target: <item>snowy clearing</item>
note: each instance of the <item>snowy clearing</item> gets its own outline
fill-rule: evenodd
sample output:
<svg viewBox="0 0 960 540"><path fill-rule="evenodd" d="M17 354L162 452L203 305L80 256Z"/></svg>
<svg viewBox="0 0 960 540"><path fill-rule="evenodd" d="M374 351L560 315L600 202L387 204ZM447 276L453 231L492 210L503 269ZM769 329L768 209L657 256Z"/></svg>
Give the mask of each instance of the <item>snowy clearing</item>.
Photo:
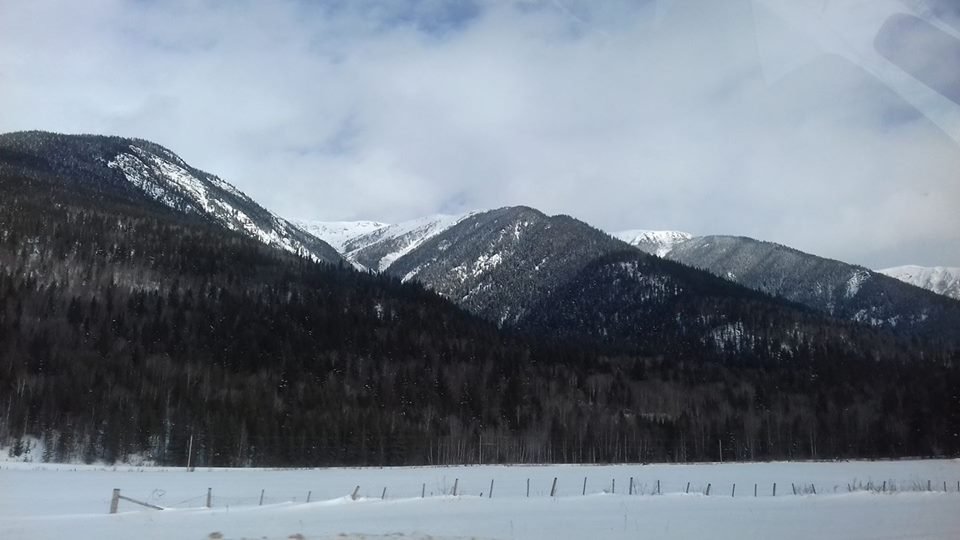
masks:
<svg viewBox="0 0 960 540"><path fill-rule="evenodd" d="M425 538L544 539L567 538L841 538L845 539L960 538L960 492L960 460L917 461L581 466L497 466L282 470L256 469L184 469L0 463L0 539L218 538ZM152 511L121 499L117 515L108 514L114 487L125 496L169 509ZM557 478L556 497L550 497L553 479ZM208 487L213 508L205 508ZM360 485L357 501L349 496ZM777 497L771 496L776 481Z"/></svg>

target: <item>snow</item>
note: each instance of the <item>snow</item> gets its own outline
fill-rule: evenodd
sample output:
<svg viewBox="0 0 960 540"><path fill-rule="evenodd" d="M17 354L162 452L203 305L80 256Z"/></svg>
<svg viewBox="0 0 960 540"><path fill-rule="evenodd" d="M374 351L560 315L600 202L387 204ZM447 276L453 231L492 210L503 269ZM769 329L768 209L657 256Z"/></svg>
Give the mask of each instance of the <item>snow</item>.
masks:
<svg viewBox="0 0 960 540"><path fill-rule="evenodd" d="M847 281L845 294L846 298L852 298L858 293L861 287L871 276L870 272L865 270L856 270Z"/></svg>
<svg viewBox="0 0 960 540"><path fill-rule="evenodd" d="M146 164L132 154L119 154L112 160L107 163L107 167L121 170L129 182L146 193L150 197L169 207L175 207L176 201L169 192L150 178L150 171Z"/></svg>
<svg viewBox="0 0 960 540"><path fill-rule="evenodd" d="M960 464L956 459L926 461L759 463L675 465L410 467L402 468L341 468L301 470L217 469L188 472L182 469L19 464L0 464L0 538L52 539L179 538L256 538L435 538L559 539L572 538L772 538L785 539L960 538L959 494ZM107 514L114 487L126 496L169 509L156 512L121 500L118 515ZM888 492L848 491L848 485L866 486L870 482L877 488L886 482ZM208 487L212 489L212 509L203 508ZM548 496L554 477L557 481L557 497ZM628 495L631 476L639 494ZM359 500L348 497L359 484ZM493 498L489 498L490 480L494 481ZM773 482L777 483L777 497L772 496ZM530 498L526 496L527 478L530 482ZM585 476L587 495L581 495ZM792 482L801 494L793 495ZM264 506L258 504L263 489Z"/></svg>
<svg viewBox="0 0 960 540"><path fill-rule="evenodd" d="M521 235L522 230L526 228L530 225L530 221L519 222L515 223L513 233L515 240L519 240Z"/></svg>
<svg viewBox="0 0 960 540"><path fill-rule="evenodd" d="M353 239L384 228L390 225L375 221L321 221L295 220L294 224L334 247L338 252L343 253L346 243Z"/></svg>
<svg viewBox="0 0 960 540"><path fill-rule="evenodd" d="M927 289L936 293L960 300L960 267L946 267L942 266L928 267L913 265L901 266L877 270L877 272L921 288Z"/></svg>
<svg viewBox="0 0 960 540"><path fill-rule="evenodd" d="M413 279L419 272L422 268L423 265L418 265L417 267L405 274L401 281L405 283Z"/></svg>
<svg viewBox="0 0 960 540"><path fill-rule="evenodd" d="M298 224L313 235L330 244L348 260L357 265L356 259L360 251L380 245L391 245L390 249L371 270L384 271L399 258L414 250L422 244L478 212L478 211L461 214L438 214L395 224L387 224L375 221L332 222L316 221L299 221Z"/></svg>
<svg viewBox="0 0 960 540"><path fill-rule="evenodd" d="M473 265L473 277L477 277L497 267L503 260L501 253L494 253L492 254L484 254L477 258Z"/></svg>
<svg viewBox="0 0 960 540"><path fill-rule="evenodd" d="M743 351L745 340L750 340L741 321L732 322L713 329L711 332L711 336L714 343L721 348L728 347L738 352Z"/></svg>
<svg viewBox="0 0 960 540"><path fill-rule="evenodd" d="M389 253L380 260L379 270L384 271L399 258L414 250L425 242L447 230L475 213L452 215L443 214L421 218L389 226L380 237L382 240L397 240L400 244L396 250Z"/></svg>
<svg viewBox="0 0 960 540"><path fill-rule="evenodd" d="M669 253L675 245L694 238L691 234L679 231L634 229L612 233L612 236L629 244L634 246L653 247L653 252L658 256L662 257Z"/></svg>

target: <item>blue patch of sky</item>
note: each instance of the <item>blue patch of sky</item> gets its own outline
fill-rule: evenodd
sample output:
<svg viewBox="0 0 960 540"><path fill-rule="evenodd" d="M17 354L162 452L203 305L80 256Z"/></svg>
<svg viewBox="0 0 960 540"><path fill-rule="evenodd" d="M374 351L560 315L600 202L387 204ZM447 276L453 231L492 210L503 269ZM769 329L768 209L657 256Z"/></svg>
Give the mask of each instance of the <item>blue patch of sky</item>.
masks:
<svg viewBox="0 0 960 540"><path fill-rule="evenodd" d="M381 30L388 30L399 27L411 27L428 36L436 38L443 38L465 29L483 13L483 3L478 0L326 0L313 1L298 0L305 13L317 13L326 17L334 17L344 15L358 15Z"/></svg>

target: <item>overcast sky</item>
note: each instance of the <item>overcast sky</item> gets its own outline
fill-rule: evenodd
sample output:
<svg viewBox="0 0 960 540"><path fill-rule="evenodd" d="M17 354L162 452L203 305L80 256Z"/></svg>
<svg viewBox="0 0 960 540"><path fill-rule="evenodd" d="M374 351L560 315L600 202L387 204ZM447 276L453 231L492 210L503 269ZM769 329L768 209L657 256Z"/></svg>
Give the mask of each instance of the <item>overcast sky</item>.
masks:
<svg viewBox="0 0 960 540"><path fill-rule="evenodd" d="M567 213L609 231L634 228L676 229L698 234L739 234L783 243L809 252L875 267L912 263L960 266L960 27L960 12L951 0L512 1L322 1L0 0L0 132L29 129L136 136L163 144L195 166L225 178L275 212L292 219L400 221L424 215L524 204L552 213Z"/></svg>

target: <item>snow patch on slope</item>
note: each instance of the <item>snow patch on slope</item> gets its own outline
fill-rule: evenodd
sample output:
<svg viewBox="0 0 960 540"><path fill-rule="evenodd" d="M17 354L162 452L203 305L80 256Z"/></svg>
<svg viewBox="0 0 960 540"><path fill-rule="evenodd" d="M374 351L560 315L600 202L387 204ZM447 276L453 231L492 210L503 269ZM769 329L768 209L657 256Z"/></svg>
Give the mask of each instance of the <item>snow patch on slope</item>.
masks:
<svg viewBox="0 0 960 540"><path fill-rule="evenodd" d="M870 272L865 270L856 270L847 281L845 294L847 298L852 298L858 293L861 287L870 277Z"/></svg>
<svg viewBox="0 0 960 540"><path fill-rule="evenodd" d="M901 266L877 270L877 272L915 286L920 287L945 296L960 300L960 267L945 267L941 266L931 267L926 267L914 265Z"/></svg>
<svg viewBox="0 0 960 540"><path fill-rule="evenodd" d="M482 255L474 262L473 269L473 276L476 277L484 273L497 267L502 261L502 257L500 253L496 253L492 254L486 254Z"/></svg>
<svg viewBox="0 0 960 540"><path fill-rule="evenodd" d="M292 224L265 210L266 219L257 220L243 210L234 206L225 200L222 192L226 192L242 202L245 206L259 208L252 200L228 183L212 175L196 173L179 158L165 149L161 156L134 145L129 145L130 153L120 153L107 163L107 167L120 170L129 182L146 193L151 198L169 207L205 215L229 229L243 233L268 245L280 248L286 251L306 255L317 261L325 260L291 235ZM178 208L184 204L187 208Z"/></svg>

